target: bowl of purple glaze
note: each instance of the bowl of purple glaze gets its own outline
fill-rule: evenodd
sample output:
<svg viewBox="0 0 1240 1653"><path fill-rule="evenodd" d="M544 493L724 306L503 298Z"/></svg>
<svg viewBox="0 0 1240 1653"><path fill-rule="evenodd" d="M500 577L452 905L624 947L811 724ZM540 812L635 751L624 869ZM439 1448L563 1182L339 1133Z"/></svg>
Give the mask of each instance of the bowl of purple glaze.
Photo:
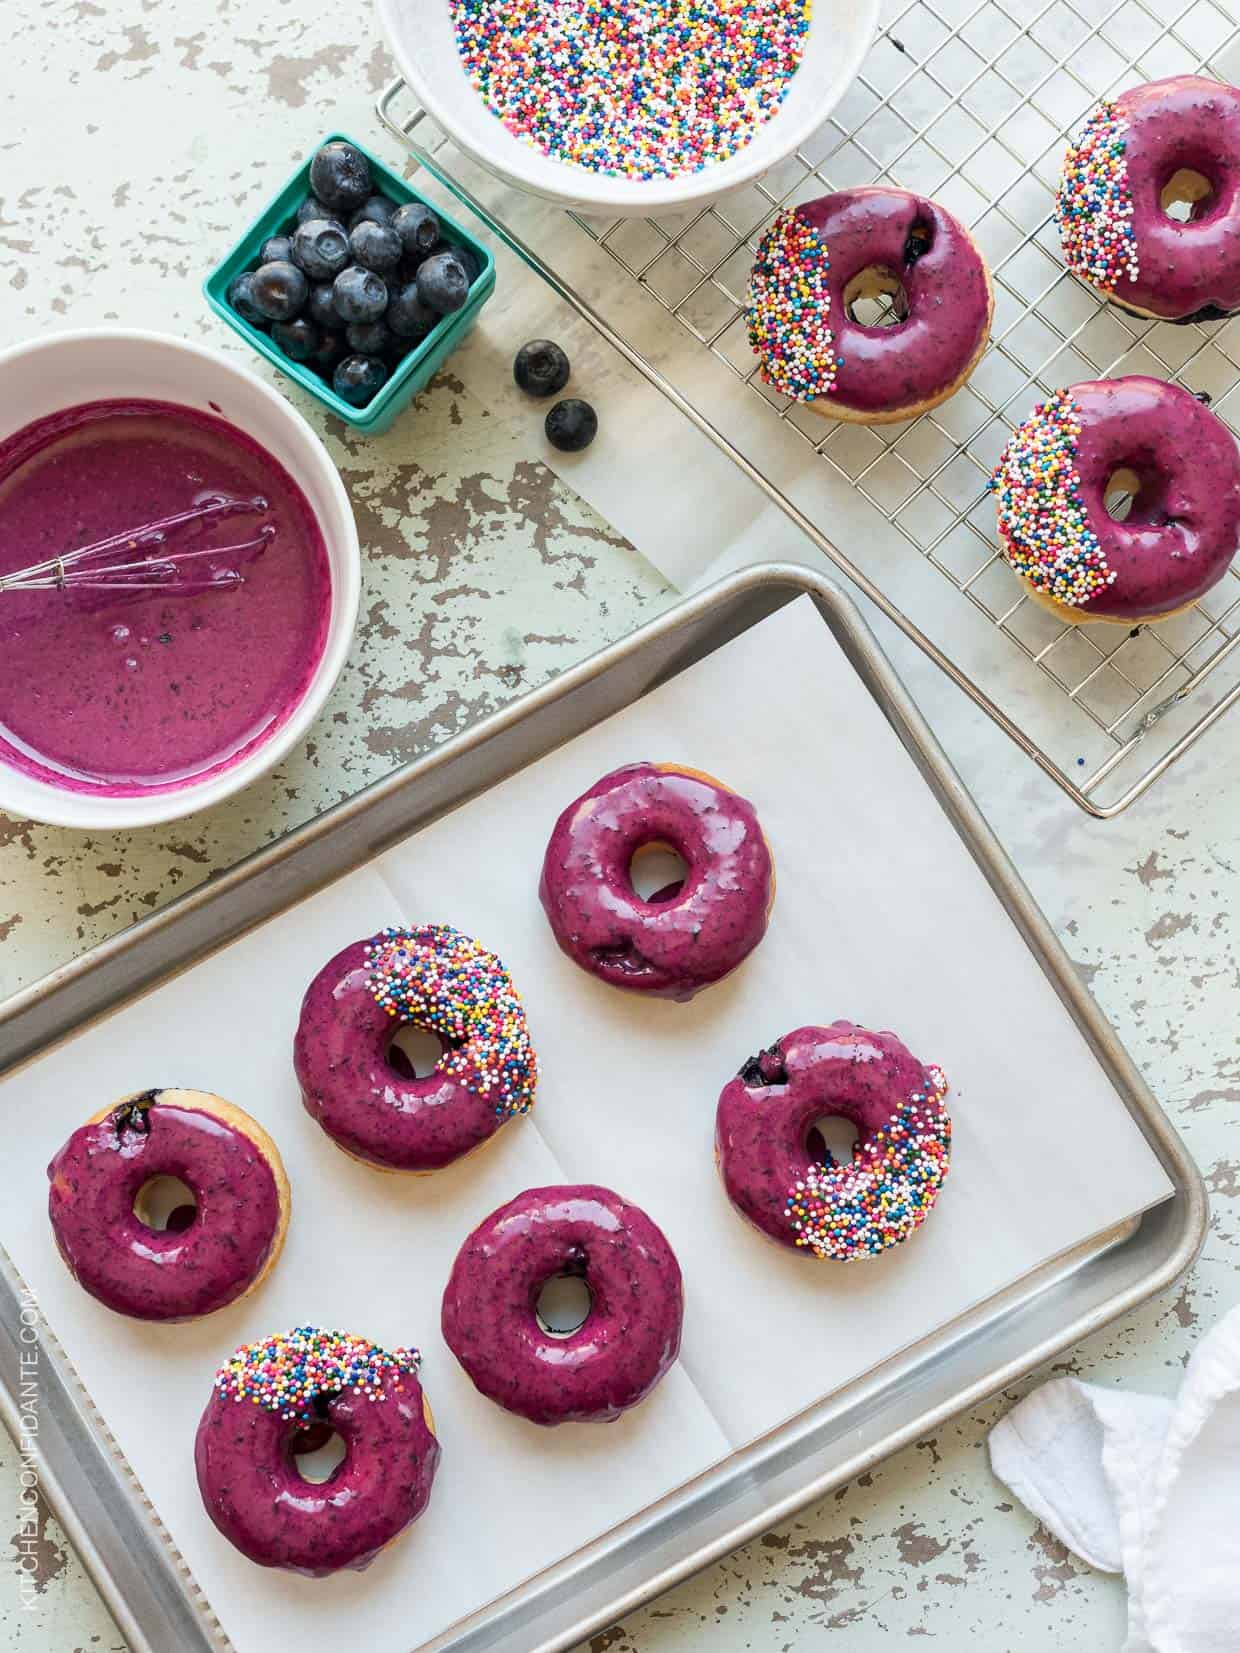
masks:
<svg viewBox="0 0 1240 1653"><path fill-rule="evenodd" d="M215 351L156 333L116 329L53 334L0 352L0 809L11 816L84 829L135 828L182 817L234 794L290 754L321 710L342 668L356 626L361 561L353 512L339 474L318 437L286 399Z"/></svg>
<svg viewBox="0 0 1240 1653"><path fill-rule="evenodd" d="M419 103L464 154L505 183L574 210L605 218L659 216L702 207L762 177L805 146L847 92L876 36L880 0L716 0L691 12L676 0L377 0L380 21L402 75Z"/></svg>

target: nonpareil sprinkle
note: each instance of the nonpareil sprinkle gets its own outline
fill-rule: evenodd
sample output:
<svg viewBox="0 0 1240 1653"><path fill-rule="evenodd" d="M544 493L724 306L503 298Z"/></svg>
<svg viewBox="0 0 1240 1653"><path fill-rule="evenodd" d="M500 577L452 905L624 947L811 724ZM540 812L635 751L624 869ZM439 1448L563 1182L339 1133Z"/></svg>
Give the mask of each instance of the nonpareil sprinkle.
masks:
<svg viewBox="0 0 1240 1653"><path fill-rule="evenodd" d="M678 177L732 157L779 108L800 61L811 14L810 0L450 0L456 41L469 81L511 133L545 155L605 175L645 179Z"/></svg>
<svg viewBox="0 0 1240 1653"><path fill-rule="evenodd" d="M747 313L748 342L760 362L760 375L772 388L798 401L809 401L830 392L843 361L836 352L830 324L829 252L816 230L794 210L781 211L761 238L750 279Z"/></svg>

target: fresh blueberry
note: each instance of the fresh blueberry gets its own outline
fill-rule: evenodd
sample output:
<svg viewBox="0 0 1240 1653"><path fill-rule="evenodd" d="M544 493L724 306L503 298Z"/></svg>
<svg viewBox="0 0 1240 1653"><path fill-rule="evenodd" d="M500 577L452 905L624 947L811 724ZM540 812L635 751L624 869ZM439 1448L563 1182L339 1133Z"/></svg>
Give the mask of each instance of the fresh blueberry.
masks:
<svg viewBox="0 0 1240 1653"><path fill-rule="evenodd" d="M349 350L359 355L386 358L399 353L405 348L403 341L399 340L384 320L351 324L345 333Z"/></svg>
<svg viewBox="0 0 1240 1653"><path fill-rule="evenodd" d="M293 245L292 238L285 235L275 235L267 239L260 250L258 261L259 265L272 262L293 262Z"/></svg>
<svg viewBox="0 0 1240 1653"><path fill-rule="evenodd" d="M267 315L255 305L251 289L253 280L252 272L241 272L233 278L228 287L226 295L228 304L245 320L254 326L265 327L268 321Z"/></svg>
<svg viewBox="0 0 1240 1653"><path fill-rule="evenodd" d="M420 296L416 281L411 281L395 290L390 300L385 319L392 332L404 340L420 341L430 333L439 321L439 314L424 303Z"/></svg>
<svg viewBox="0 0 1240 1653"><path fill-rule="evenodd" d="M292 320L274 323L271 332L272 339L281 351L293 361L301 363L313 360L321 341L320 329L313 323L301 316Z"/></svg>
<svg viewBox="0 0 1240 1653"><path fill-rule="evenodd" d="M336 331L321 330L318 348L310 359L310 364L330 380L335 368L349 352L343 333Z"/></svg>
<svg viewBox="0 0 1240 1653"><path fill-rule="evenodd" d="M260 266L252 275L249 292L252 303L267 319L274 321L286 321L299 313L308 298L309 286L304 272L291 262L278 261Z"/></svg>
<svg viewBox="0 0 1240 1653"><path fill-rule="evenodd" d="M364 220L380 224L388 224L396 211L396 203L383 194L373 194L349 218L348 227L351 230Z"/></svg>
<svg viewBox="0 0 1240 1653"><path fill-rule="evenodd" d="M570 363L564 351L558 344L546 339L535 339L523 345L515 357L513 373L517 386L527 394L539 398L556 394L565 387L570 375Z"/></svg>
<svg viewBox="0 0 1240 1653"><path fill-rule="evenodd" d="M338 314L346 324L374 321L382 317L388 303L388 287L380 276L357 265L350 265L337 276L333 288L333 304Z"/></svg>
<svg viewBox="0 0 1240 1653"><path fill-rule="evenodd" d="M465 247L457 245L451 248L466 270L471 288L481 272L481 263L474 253Z"/></svg>
<svg viewBox="0 0 1240 1653"><path fill-rule="evenodd" d="M325 220L309 220L297 228L293 240L293 261L315 281L333 280L350 261L349 239L339 224Z"/></svg>
<svg viewBox="0 0 1240 1653"><path fill-rule="evenodd" d="M416 280L419 294L425 304L442 314L448 314L462 307L466 301L470 285L468 272L455 251L446 251L429 257L418 269Z"/></svg>
<svg viewBox="0 0 1240 1653"><path fill-rule="evenodd" d="M390 371L383 362L375 358L357 354L353 354L346 357L335 369L332 382L336 394L353 406L362 406L369 402L387 380Z"/></svg>
<svg viewBox="0 0 1240 1653"><path fill-rule="evenodd" d="M361 206L373 193L373 182L369 162L361 152L346 142L334 141L322 147L315 155L311 163L309 177L313 193L328 206L338 212L350 212Z"/></svg>
<svg viewBox="0 0 1240 1653"><path fill-rule="evenodd" d="M394 228L364 219L351 230L349 245L355 262L365 268L383 274L395 270L401 259L402 249L400 238Z"/></svg>
<svg viewBox="0 0 1240 1653"><path fill-rule="evenodd" d="M422 202L415 201L403 205L397 209L391 221L399 236L406 254L421 257L429 253L438 243L440 235L440 223L435 213Z"/></svg>
<svg viewBox="0 0 1240 1653"><path fill-rule="evenodd" d="M298 208L296 214L296 227L313 219L321 219L331 221L336 219L336 213L314 195L309 195Z"/></svg>
<svg viewBox="0 0 1240 1653"><path fill-rule="evenodd" d="M329 281L313 284L310 289L305 309L309 318L322 328L339 330L342 324L341 318L336 312L333 301L333 283Z"/></svg>
<svg viewBox="0 0 1240 1653"><path fill-rule="evenodd" d="M547 438L555 448L567 452L578 452L589 446L594 439L598 428L598 417L591 405L579 398L567 398L555 404L547 414L544 427Z"/></svg>

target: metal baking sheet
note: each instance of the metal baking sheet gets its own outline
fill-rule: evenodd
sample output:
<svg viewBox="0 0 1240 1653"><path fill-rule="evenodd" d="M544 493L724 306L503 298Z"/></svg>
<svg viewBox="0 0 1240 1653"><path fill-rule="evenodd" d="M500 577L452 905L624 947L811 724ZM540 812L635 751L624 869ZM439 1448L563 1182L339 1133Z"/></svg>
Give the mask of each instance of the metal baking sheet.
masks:
<svg viewBox="0 0 1240 1653"><path fill-rule="evenodd" d="M805 592L916 763L931 793L969 850L1168 1174L1174 1198L1041 1269L840 1389L427 1644L442 1653L563 1649L756 1534L1171 1283L1191 1262L1204 1236L1206 1205L1199 1175L849 601L818 574L791 566L750 569L685 602L646 627L0 1006L0 1071L6 1070L361 863L637 698ZM134 1648L203 1648L220 1645L220 1631L46 1327L41 1345L39 1446L44 1487ZM0 1275L4 1328L0 1372L6 1423L19 1426L21 1282L7 1266Z"/></svg>

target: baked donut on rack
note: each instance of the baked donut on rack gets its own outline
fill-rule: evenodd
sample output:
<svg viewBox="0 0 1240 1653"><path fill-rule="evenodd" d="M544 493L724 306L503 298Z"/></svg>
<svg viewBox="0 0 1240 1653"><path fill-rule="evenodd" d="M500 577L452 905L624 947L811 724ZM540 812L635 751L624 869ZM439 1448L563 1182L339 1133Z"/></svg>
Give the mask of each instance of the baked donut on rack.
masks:
<svg viewBox="0 0 1240 1653"><path fill-rule="evenodd" d="M284 1243L290 1208L289 1186L275 1142L246 1112L219 1097L201 1091L166 1088L138 1092L97 1113L72 1135L49 1164L49 1214L57 1247L70 1272L86 1291L115 1312L149 1321L181 1321L208 1315L254 1290L274 1264ZM193 1202L172 1209L164 1228L149 1220L153 1185L160 1179L178 1179L189 1188Z"/></svg>
<svg viewBox="0 0 1240 1653"><path fill-rule="evenodd" d="M719 1097L716 1122L716 1159L727 1195L739 1214L773 1241L819 1259L848 1261L873 1257L907 1240L922 1225L936 1201L949 1168L951 1123L943 1102L948 1086L941 1069L918 1061L892 1032L872 1032L842 1019L824 1027L799 1027L748 1061ZM808 1146L816 1121L826 1115L847 1118L859 1133L850 1163L814 1159Z"/></svg>
<svg viewBox="0 0 1240 1653"><path fill-rule="evenodd" d="M224 1537L256 1564L322 1577L346 1568L363 1569L422 1513L428 1502L440 1454L432 1415L418 1379L419 1353L410 1349L387 1350L355 1335L305 1326L239 1348L219 1370L195 1439L197 1483L208 1515ZM325 1481L312 1481L298 1472L297 1457L325 1444L333 1433L342 1438L346 1453Z"/></svg>
<svg viewBox="0 0 1240 1653"><path fill-rule="evenodd" d="M345 1153L383 1169L426 1173L446 1166L491 1138L509 1118L530 1111L537 1086L538 1066L520 997L501 959L472 938L447 925L429 924L411 928L392 928L343 949L325 964L306 990L294 1043L294 1063L306 1110ZM442 1052L431 1074L417 1078L406 1062L395 1066L394 1039L402 1027L413 1025L438 1036Z"/></svg>
<svg viewBox="0 0 1240 1653"><path fill-rule="evenodd" d="M1240 543L1240 451L1230 429L1200 401L1183 388L1151 377L1131 376L1078 384L1048 397L1010 437L992 478L1000 546L1032 597L1063 621L1076 624L1097 620L1126 625L1163 619L1190 605L1224 576Z"/></svg>
<svg viewBox="0 0 1240 1653"><path fill-rule="evenodd" d="M678 1357L683 1316L683 1288L679 1264L666 1237L646 1213L608 1189L590 1184L530 1189L494 1212L469 1235L456 1258L443 1298L442 1328L445 1341L479 1391L505 1409L544 1426L574 1421L611 1421L646 1397ZM539 1317L537 1306L543 1286L564 1275L584 1279L591 1302L584 1321L565 1336L549 1329Z"/></svg>
<svg viewBox="0 0 1240 1653"><path fill-rule="evenodd" d="M1178 75L1134 87L1097 106L1065 157L1055 207L1067 267L1105 298L1142 317L1188 322L1223 319L1240 309L1240 89L1198 75Z"/></svg>
<svg viewBox="0 0 1240 1653"><path fill-rule="evenodd" d="M583 969L611 986L683 1001L732 972L762 940L774 898L775 882L771 852L752 805L709 774L675 765L639 762L608 773L562 811L545 852L540 885L541 900L559 947ZM654 846L669 848L681 856L687 869L684 879L643 898L634 887L631 870L635 855Z"/></svg>
<svg viewBox="0 0 1240 1653"><path fill-rule="evenodd" d="M986 263L968 231L937 203L895 188L867 187L838 192L780 212L761 238L750 278L747 315L749 344L759 360L761 377L773 389L829 418L871 424L910 419L949 398L971 374L989 339L994 297Z"/></svg>

